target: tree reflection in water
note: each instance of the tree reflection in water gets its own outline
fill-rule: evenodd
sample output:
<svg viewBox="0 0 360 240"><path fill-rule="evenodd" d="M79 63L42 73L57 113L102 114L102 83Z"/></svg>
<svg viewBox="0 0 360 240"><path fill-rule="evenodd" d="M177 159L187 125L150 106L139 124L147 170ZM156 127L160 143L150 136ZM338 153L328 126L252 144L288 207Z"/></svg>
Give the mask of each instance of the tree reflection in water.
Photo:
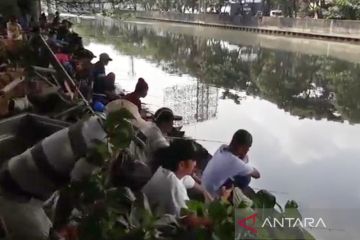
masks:
<svg viewBox="0 0 360 240"><path fill-rule="evenodd" d="M356 63L351 63L324 56L307 55L296 52L287 52L279 50L273 50L252 46L231 45L227 42L211 39L159 30L149 27L132 23L124 23L114 22L105 26L102 21L83 21L78 28L79 32L85 36L96 36L97 41L111 44L118 50L127 55L144 58L155 63L165 71L172 74L188 74L197 78L201 84L205 84L227 90L222 94L222 98L233 99L235 103L239 104L241 99L234 93L230 94L229 90L244 91L249 96L259 97L275 103L280 108L299 118L326 119L333 121L356 123L360 123L360 82L358 78L360 74L360 66ZM197 113L193 119L200 120L216 115L216 111L207 113ZM168 91L169 96L174 93L174 89ZM212 106L218 105L210 102L208 106ZM186 91L178 89L175 91ZM188 121L192 121L190 116Z"/></svg>

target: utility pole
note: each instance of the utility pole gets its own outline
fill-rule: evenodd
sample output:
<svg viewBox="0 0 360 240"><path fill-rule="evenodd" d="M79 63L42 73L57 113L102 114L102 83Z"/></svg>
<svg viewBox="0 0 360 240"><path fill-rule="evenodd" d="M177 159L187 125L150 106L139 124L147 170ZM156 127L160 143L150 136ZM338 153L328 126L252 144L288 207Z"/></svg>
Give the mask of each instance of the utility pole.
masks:
<svg viewBox="0 0 360 240"><path fill-rule="evenodd" d="M39 18L41 13L41 1L39 0L31 0L30 5L30 14L36 22Z"/></svg>

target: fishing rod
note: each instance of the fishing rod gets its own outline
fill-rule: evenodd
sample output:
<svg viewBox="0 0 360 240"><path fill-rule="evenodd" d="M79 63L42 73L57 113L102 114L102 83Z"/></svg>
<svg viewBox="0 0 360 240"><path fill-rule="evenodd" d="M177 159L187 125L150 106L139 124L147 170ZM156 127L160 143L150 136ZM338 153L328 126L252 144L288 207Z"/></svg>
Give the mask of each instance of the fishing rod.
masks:
<svg viewBox="0 0 360 240"><path fill-rule="evenodd" d="M75 82L72 78L67 72L59 61L56 57L55 54L50 47L42 35L40 35L40 36L42 43L50 54L52 60L52 64L55 69L55 70L59 71L61 75L65 78L65 82L69 84L76 92L89 111L94 115L97 115L86 98L84 96L78 87Z"/></svg>
<svg viewBox="0 0 360 240"><path fill-rule="evenodd" d="M191 137L175 137L169 136L168 138L172 140L181 139L191 139L197 141L204 142L217 143L226 144L226 142L218 140L203 139Z"/></svg>

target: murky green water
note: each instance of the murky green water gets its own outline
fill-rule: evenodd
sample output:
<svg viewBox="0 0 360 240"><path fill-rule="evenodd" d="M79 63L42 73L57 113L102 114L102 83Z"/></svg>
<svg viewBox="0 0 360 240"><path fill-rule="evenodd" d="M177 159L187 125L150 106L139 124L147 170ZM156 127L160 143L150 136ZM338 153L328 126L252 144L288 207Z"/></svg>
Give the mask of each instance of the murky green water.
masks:
<svg viewBox="0 0 360 240"><path fill-rule="evenodd" d="M76 28L85 37L84 41L89 49L98 55L102 52L108 52L114 60L106 70L117 73L117 81L124 89L133 90L137 77L144 77L150 86L149 95L145 100L151 109L166 106L173 108L176 113L184 116L186 133L194 138L206 140L201 142L212 154L222 142L229 142L233 133L240 128L248 129L254 136L254 143L250 153L251 162L262 172L262 178L252 182L252 186L273 190L280 200L296 199L303 208L360 208L360 142L360 46L322 41L284 38L185 25L147 22L125 23L106 21L83 20Z"/></svg>

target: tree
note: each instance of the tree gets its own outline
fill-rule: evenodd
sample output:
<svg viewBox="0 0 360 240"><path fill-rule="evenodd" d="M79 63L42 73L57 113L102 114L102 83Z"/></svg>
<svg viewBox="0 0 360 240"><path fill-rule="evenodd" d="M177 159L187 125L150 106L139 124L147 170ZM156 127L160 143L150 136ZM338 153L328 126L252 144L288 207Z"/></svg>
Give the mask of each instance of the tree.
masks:
<svg viewBox="0 0 360 240"><path fill-rule="evenodd" d="M350 20L353 20L360 19L360 1L356 0L335 0L334 4L329 10L329 18L352 19Z"/></svg>

